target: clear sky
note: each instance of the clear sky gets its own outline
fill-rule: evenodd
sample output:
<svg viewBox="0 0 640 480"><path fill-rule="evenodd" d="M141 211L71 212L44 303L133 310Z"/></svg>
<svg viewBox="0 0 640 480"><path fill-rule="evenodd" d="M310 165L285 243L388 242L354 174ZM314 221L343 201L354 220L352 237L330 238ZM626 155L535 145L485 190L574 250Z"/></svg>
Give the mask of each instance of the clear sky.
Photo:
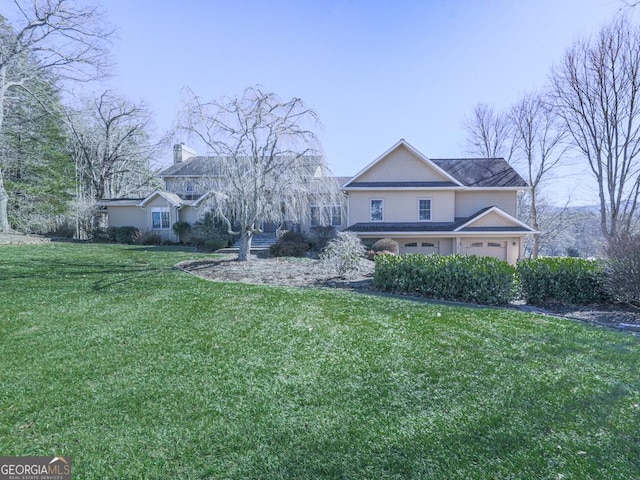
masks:
<svg viewBox="0 0 640 480"><path fill-rule="evenodd" d="M246 86L260 84L287 100L298 96L317 111L323 125L318 131L327 160L336 175L353 175L403 137L430 158L465 157L465 133L462 123L479 101L505 109L527 91L543 87L551 69L574 40L594 34L624 6L623 0L511 0L333 1L101 0L111 23L119 29L114 48L117 75L111 86L132 100L145 100L155 113L157 134L168 130L176 114L182 88L187 85L198 95L209 100L242 92ZM574 203L589 202L588 193L573 192ZM554 192L568 192L564 185L577 183L564 181ZM170 163L170 151L162 163Z"/></svg>

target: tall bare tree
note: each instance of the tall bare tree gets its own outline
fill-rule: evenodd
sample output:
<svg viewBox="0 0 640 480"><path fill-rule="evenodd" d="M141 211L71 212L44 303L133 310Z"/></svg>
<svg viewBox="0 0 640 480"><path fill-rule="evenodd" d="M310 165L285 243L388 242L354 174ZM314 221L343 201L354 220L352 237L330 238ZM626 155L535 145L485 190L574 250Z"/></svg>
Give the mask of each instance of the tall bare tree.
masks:
<svg viewBox="0 0 640 480"><path fill-rule="evenodd" d="M151 115L146 106L141 103L136 104L110 91L105 91L100 95L85 101L81 107L68 113L66 119L72 158L75 165L78 185L77 200L90 205L102 199L147 193L155 178L150 167L157 152L157 146L150 141Z"/></svg>
<svg viewBox="0 0 640 480"><path fill-rule="evenodd" d="M631 24L627 17L620 17L600 30L598 35L589 41L578 41L567 51L561 64L553 70L552 83L557 111L566 124L572 144L586 160L597 182L600 208L600 225L605 238L611 239L632 229L640 192L640 80L640 28Z"/></svg>
<svg viewBox="0 0 640 480"><path fill-rule="evenodd" d="M504 158L510 162L513 151L513 146L511 126L509 117L507 113L496 112L493 106L487 104L479 103L474 108L472 115L464 121L464 127L468 135L466 151L470 154L475 155L485 158Z"/></svg>
<svg viewBox="0 0 640 480"><path fill-rule="evenodd" d="M242 95L205 102L190 91L185 106L185 111L179 120L178 130L204 145L217 160L217 180L209 186L216 214L226 223L231 233L240 235L238 260L249 260L252 238L264 222L302 221L310 217L310 205L315 200L336 193L329 177L317 177L318 167L325 168L319 162L320 148L318 140L311 128L317 124L317 114L298 97L285 102L276 94L263 91L262 86L248 87Z"/></svg>
<svg viewBox="0 0 640 480"><path fill-rule="evenodd" d="M514 161L524 173L530 189L526 194L528 202L527 208L529 216L528 221L534 229L540 231L541 227L539 220L539 207L538 203L544 182L548 180L549 176L562 162L565 149L562 144L565 133L564 125L559 123L550 106L540 94L533 93L524 95L522 99L512 107L508 117L511 124L511 132L513 136L514 154ZM532 257L537 259L540 246L540 240L539 235L533 235Z"/></svg>
<svg viewBox="0 0 640 480"><path fill-rule="evenodd" d="M78 6L73 0L11 0L10 5L13 9L13 27L6 18L0 15L0 132L2 132L4 116L8 103L14 90L22 89L45 106L48 99L43 92L30 88L34 77L44 78L44 74L61 81L85 81L104 76L107 63L107 43L111 33L106 27L100 11L93 7ZM2 181L3 169L0 164L0 231L5 231L9 229L7 210L8 195Z"/></svg>

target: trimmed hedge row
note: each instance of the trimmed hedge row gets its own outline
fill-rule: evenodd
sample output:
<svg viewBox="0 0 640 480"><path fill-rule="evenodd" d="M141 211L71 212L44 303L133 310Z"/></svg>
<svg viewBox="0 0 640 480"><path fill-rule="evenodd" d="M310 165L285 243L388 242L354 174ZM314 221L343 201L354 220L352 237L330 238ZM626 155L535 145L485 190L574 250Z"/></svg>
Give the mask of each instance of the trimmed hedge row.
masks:
<svg viewBox="0 0 640 480"><path fill-rule="evenodd" d="M505 304L517 299L517 290L516 269L507 263L492 257L453 255L448 256L415 254L406 254L402 255L378 255L375 260L374 286L385 291L410 293L431 298L490 304Z"/></svg>
<svg viewBox="0 0 640 480"><path fill-rule="evenodd" d="M575 304L584 304L603 303L610 300L605 288L604 273L601 264L597 261L578 258L564 257L560 258L550 257L537 259L523 260L518 263L518 272L520 279L523 297L528 304L537 305L552 303Z"/></svg>
<svg viewBox="0 0 640 480"><path fill-rule="evenodd" d="M430 298L488 304L506 304L523 297L528 304L539 305L551 303L580 304L601 303L609 300L604 284L603 270L598 262L576 258L545 258L521 261L516 268L503 261L490 257L454 255L447 256L414 254L399 255L380 255L375 258L374 286L384 291L414 294Z"/></svg>

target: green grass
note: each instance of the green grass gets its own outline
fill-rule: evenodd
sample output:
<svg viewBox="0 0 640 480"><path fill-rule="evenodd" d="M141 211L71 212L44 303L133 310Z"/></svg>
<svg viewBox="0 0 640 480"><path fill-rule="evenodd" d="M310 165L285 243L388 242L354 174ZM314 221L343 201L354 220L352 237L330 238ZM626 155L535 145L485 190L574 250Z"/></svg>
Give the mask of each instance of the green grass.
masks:
<svg viewBox="0 0 640 480"><path fill-rule="evenodd" d="M441 479L632 479L640 478L640 345L637 338L562 320L495 309L458 308L337 291L211 283L172 269L173 263L201 255L178 250L121 246L55 244L0 247L0 455L71 455L75 478L90 479L219 479L416 478Z"/></svg>

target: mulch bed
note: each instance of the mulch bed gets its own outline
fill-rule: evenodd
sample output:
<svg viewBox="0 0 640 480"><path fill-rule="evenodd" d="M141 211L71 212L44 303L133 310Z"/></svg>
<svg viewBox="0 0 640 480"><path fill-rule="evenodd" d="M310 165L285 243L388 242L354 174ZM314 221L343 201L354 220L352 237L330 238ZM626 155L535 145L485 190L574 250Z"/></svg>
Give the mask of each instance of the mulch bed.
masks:
<svg viewBox="0 0 640 480"><path fill-rule="evenodd" d="M372 293L381 293L374 289L372 282L374 262L363 259L359 269L350 279L338 277L318 260L309 258L274 258L253 256L249 262L237 262L233 254L213 259L182 262L175 267L208 280L226 282L238 282L247 284L274 285L298 287L317 287L340 288ZM535 307L524 305L514 306L523 311L566 318L637 334L640 334L640 309L629 305L596 305L582 306L560 305L546 305L542 307Z"/></svg>

